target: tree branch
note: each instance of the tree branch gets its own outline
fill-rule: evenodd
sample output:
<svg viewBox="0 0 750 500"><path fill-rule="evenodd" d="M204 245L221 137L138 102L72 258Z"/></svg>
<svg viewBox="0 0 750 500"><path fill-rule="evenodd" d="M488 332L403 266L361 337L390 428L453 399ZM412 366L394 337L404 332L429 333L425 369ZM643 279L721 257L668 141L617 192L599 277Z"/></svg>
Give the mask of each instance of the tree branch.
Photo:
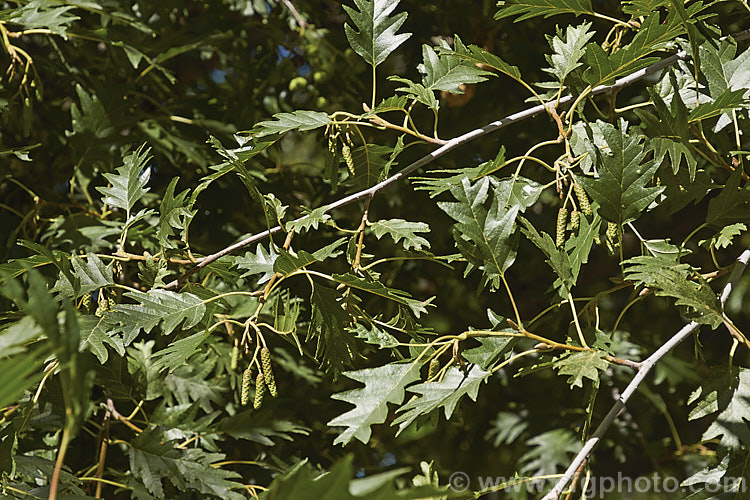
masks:
<svg viewBox="0 0 750 500"><path fill-rule="evenodd" d="M419 159L385 180L371 187L335 201L325 208L325 213L366 198L371 198L378 192L408 176L420 168L430 163L460 146L482 136L539 114L546 111L550 113L558 108L566 105L573 101L573 95L567 95L555 103L543 104L536 105L520 111L454 138L435 150ZM277 226L250 236L215 253L199 259L199 263L183 275L167 284L166 289L175 288L201 269L220 258L237 250L281 231L281 226ZM685 51L681 51L675 54L649 66L619 79L613 85L602 85L594 88L590 94L592 96L626 87L679 61L689 57ZM750 38L750 29L732 35L735 40L744 40ZM302 216L294 221L299 222L308 216Z"/></svg>
<svg viewBox="0 0 750 500"><path fill-rule="evenodd" d="M557 500L574 476L578 468L586 461L610 426L615 420L620 412L654 365L670 351L684 340L701 325L695 322L690 322L680 330L650 356L641 363L641 367L600 424L592 436L574 458L564 474L558 481L550 492L544 496L542 500ZM736 283L743 273L750 260L750 248L740 254L728 282L724 287L720 296L722 305L723 306Z"/></svg>

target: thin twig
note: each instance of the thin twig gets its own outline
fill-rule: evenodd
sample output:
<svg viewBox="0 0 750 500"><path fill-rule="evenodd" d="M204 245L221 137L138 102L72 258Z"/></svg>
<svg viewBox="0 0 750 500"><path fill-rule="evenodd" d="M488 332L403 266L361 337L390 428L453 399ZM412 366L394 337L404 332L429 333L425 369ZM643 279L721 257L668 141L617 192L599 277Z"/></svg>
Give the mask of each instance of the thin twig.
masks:
<svg viewBox="0 0 750 500"><path fill-rule="evenodd" d="M580 466L585 462L601 440L603 436L641 383L654 365L670 351L693 333L701 324L691 321L680 330L650 356L641 363L641 367L600 424L593 435L584 445L570 464L562 477L555 485L551 491L544 496L542 500L557 500L573 477ZM742 275L750 260L750 249L746 249L738 258L728 282L724 287L720 296L723 305L731 292L733 287Z"/></svg>
<svg viewBox="0 0 750 500"><path fill-rule="evenodd" d="M572 95L567 95L555 103L539 104L520 111L454 138L435 150L409 165L394 175L375 185L338 200L325 207L324 212L328 212L366 198L370 198L380 191L408 176L420 168L430 163L462 145L487 134L547 111L567 105L574 99ZM199 263L185 274L167 284L166 289L175 288L199 270L220 258L233 252L281 231L282 226L275 226L237 242L215 253L199 259ZM596 87L590 92L591 96L623 88L663 69L689 57L685 51L681 51L675 54L649 66L619 79L613 85L603 85ZM732 36L736 40L744 40L750 38L750 28ZM293 222L298 222L305 219L308 215L298 218Z"/></svg>
<svg viewBox="0 0 750 500"><path fill-rule="evenodd" d="M283 0L284 5L288 8L300 28L304 29L308 27L309 25L301 16L294 5L290 0Z"/></svg>

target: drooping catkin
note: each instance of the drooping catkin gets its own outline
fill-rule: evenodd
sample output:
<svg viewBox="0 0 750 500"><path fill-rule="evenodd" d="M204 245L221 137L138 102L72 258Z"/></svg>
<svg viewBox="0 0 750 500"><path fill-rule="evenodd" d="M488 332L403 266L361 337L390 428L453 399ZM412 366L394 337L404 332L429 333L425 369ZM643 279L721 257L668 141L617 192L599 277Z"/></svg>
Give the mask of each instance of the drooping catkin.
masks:
<svg viewBox="0 0 750 500"><path fill-rule="evenodd" d="M617 224L612 222L608 222L607 226L606 235L608 238L614 241L617 237L618 232L617 231Z"/></svg>
<svg viewBox="0 0 750 500"><path fill-rule="evenodd" d="M434 357L430 362L428 370L428 376L427 380L429 381L433 379L437 374L440 367L440 363L438 357Z"/></svg>
<svg viewBox="0 0 750 500"><path fill-rule="evenodd" d="M354 175L354 164L350 148L348 144L342 144L342 155L351 174Z"/></svg>
<svg viewBox="0 0 750 500"><path fill-rule="evenodd" d="M558 212L557 218L556 233L556 238L555 242L557 247L561 247L564 243L565 239L565 233L567 218L567 208L561 207Z"/></svg>
<svg viewBox="0 0 750 500"><path fill-rule="evenodd" d="M92 297L90 293L88 293L83 295L81 299L81 306L84 310L87 313L91 311L92 299Z"/></svg>
<svg viewBox="0 0 750 500"><path fill-rule="evenodd" d="M109 308L109 302L106 297L106 293L105 293L104 289L100 289L98 293L97 302L97 308L95 312L95 316L99 317L103 316Z"/></svg>
<svg viewBox="0 0 750 500"><path fill-rule="evenodd" d="M265 390L264 376L262 372L259 372L256 377L256 382L255 395L253 403L253 406L256 410L260 408L262 404Z"/></svg>
<svg viewBox="0 0 750 500"><path fill-rule="evenodd" d="M580 212L577 210L573 210L571 211L570 220L571 228L574 230L578 229L578 228L580 224Z"/></svg>
<svg viewBox="0 0 750 500"><path fill-rule="evenodd" d="M230 369L232 370L236 370L238 364L239 354L239 347L236 338L231 352L230 365Z"/></svg>
<svg viewBox="0 0 750 500"><path fill-rule="evenodd" d="M586 216L592 215L592 211L588 197L583 187L579 184L575 183L573 187L581 210Z"/></svg>
<svg viewBox="0 0 750 500"><path fill-rule="evenodd" d="M123 267L121 261L117 260L115 260L113 264L113 273L114 277L117 281L120 277L123 273Z"/></svg>
<svg viewBox="0 0 750 500"><path fill-rule="evenodd" d="M248 404L249 400L250 386L252 377L251 372L251 366L248 366L243 373L241 388L241 404L244 406Z"/></svg>
<svg viewBox="0 0 750 500"><path fill-rule="evenodd" d="M266 347L261 348L261 359L262 369L265 385L267 386L272 397L276 397L278 394L274 376L272 369L271 359L271 355L270 350Z"/></svg>
<svg viewBox="0 0 750 500"><path fill-rule="evenodd" d="M618 226L616 223L608 222L607 228L605 234L607 246L610 252L614 254L620 246L620 242L618 238Z"/></svg>

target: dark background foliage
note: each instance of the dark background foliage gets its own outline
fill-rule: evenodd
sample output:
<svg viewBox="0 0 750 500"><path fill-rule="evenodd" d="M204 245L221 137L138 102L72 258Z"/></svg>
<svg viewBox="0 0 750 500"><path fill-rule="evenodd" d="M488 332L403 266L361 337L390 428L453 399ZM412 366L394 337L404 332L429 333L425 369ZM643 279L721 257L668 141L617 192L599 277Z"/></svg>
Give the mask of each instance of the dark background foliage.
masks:
<svg viewBox="0 0 750 500"><path fill-rule="evenodd" d="M102 0L98 2L0 2L0 21L7 43L25 51L17 60L4 51L0 84L0 260L7 263L34 254L19 239L68 253L113 253L117 235L103 221L99 190L129 152L145 143L151 148L149 193L143 199L156 207L174 176L180 176L176 192L197 186L223 159L207 141L212 135L225 145L276 113L303 109L359 113L370 94L370 69L347 44L343 26L347 18L340 2L329 0L228 0L208 2ZM551 369L518 379L502 373L481 390L476 404L462 403L450 421L434 416L396 437L387 425L375 426L369 444L332 445L338 431L325 424L350 407L329 395L360 386L352 380L323 373L314 358L299 355L294 344L270 335L280 396L255 413L235 405L240 374L228 369L231 344L223 337L188 362L185 380L201 380L203 394L177 410L173 406L177 391L165 379L146 383L128 367L128 357L112 353L104 366L91 359L90 404L81 416L83 424L65 458L66 470L79 477L96 463L108 398L127 417L142 399L140 426L155 433L154 442L202 434L211 452L222 452L245 484L268 485L274 476L303 459L325 471L349 453L360 476L404 465L416 472L420 461L432 462L442 478L459 469L478 475L545 474L567 464L568 454L553 451L579 439L589 389L572 388ZM687 398L714 365L724 363L732 340L723 330L705 331L681 346L657 367L656 374L610 431L593 463L599 475L637 475L655 472L684 477L712 461L699 437L707 425L688 421ZM546 81L544 54L556 26L582 22L569 15L523 21L493 20L496 4L488 0L427 2L403 0L398 9L409 13L402 30L414 34L378 70L379 96L389 96L397 85L385 78L393 74L417 80L422 46L456 34L519 67L527 82ZM437 262L414 260L384 268L380 280L417 298L436 297L422 325L441 335L488 327L487 309L512 318L511 305L502 293L481 293L480 273L463 276L461 263L454 270ZM334 189L323 175L327 145L322 133L289 132L247 165L263 194L273 193L295 216L345 195L346 185ZM237 177L226 175L199 194L190 234L190 251L204 256L268 227L265 213ZM527 107L528 91L506 77L469 87L464 95L442 95L439 134L445 140ZM434 255L454 254L453 223L426 193L407 180L380 193L370 204L370 219L400 218L428 222ZM509 159L558 134L548 116L542 115L462 146L429 167L455 169L492 160L503 145ZM666 297L635 303L619 326L618 342L643 359L683 324L679 310ZM64 418L63 392L53 376L30 415L12 453L43 458L49 476ZM515 265L507 273L522 317L530 318L554 301L551 275L532 243L522 240ZM675 214L665 207L656 208L638 227L643 236L681 242L704 218L711 195ZM620 276L619 261L599 246L579 281L575 297L592 296L611 286L610 278ZM111 444L104 475L149 499L125 444ZM595 423L609 410L614 392L628 383L633 371L612 364L592 411ZM737 1L715 4L710 22L726 34L748 28L747 13ZM554 235L558 198L546 192L528 216L539 229ZM600 301L601 324L610 325L637 292L629 288ZM750 280L744 279L735 291L727 310L740 329L748 331L750 314L744 304ZM295 238L296 247L315 250L339 237L335 229L324 227ZM354 368L378 367L392 360L391 353L365 344ZM133 253L159 253L151 228L144 226L132 230ZM356 229L361 217L361 203L339 209L332 214L338 227ZM569 315L551 315L536 327L551 336L568 332ZM746 232L729 248L715 252L719 265L728 266L750 239ZM365 252L379 256L400 252L389 239L369 239ZM408 148L397 160L402 167L435 148L425 143ZM622 90L617 103L623 106L644 100L643 84ZM108 431L115 440L149 439L114 421ZM393 145L397 133L363 128L367 141ZM390 317L397 312L393 304L366 298L366 308ZM687 261L697 268L712 269L711 255L698 249ZM623 19L620 2L596 2L597 11ZM122 282L140 282L137 262L124 262ZM168 347L175 338L150 334L138 339L154 341L153 352ZM8 406L0 416L5 434L26 406L13 413ZM1 300L7 325L21 317L10 299ZM304 277L289 279L292 296L310 293ZM64 478L65 487L93 495L95 486ZM638 240L627 234L622 243L626 256L639 253ZM258 288L253 280L239 278L225 266L229 279L250 291ZM523 174L546 184L548 172L532 165ZM59 270L49 265L38 268L51 287ZM127 497L132 492L105 485L105 498ZM431 112L416 111L415 121L431 126ZM593 29L605 34L612 23L593 19ZM747 351L738 349L734 363L747 365ZM225 301L234 312L244 307L240 298ZM331 272L347 272L347 263L331 263ZM176 498L177 488L165 481L166 496ZM17 470L27 474L34 465L18 463ZM169 280L188 269L174 265ZM200 273L195 283L211 281L210 273ZM723 185L728 174L718 171L714 177ZM174 258L187 258L185 251L169 251ZM309 318L309 304L302 303L303 317ZM498 438L512 429L516 439Z"/></svg>

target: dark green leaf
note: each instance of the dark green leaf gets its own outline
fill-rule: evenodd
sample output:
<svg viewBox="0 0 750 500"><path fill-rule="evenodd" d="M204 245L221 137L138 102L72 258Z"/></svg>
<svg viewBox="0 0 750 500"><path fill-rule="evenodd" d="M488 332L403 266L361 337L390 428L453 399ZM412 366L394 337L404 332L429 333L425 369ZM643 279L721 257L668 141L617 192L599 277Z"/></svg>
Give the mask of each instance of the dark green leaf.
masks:
<svg viewBox="0 0 750 500"><path fill-rule="evenodd" d="M704 433L702 439L708 440L720 437L720 446L728 448L737 448L743 445L750 445L750 430L747 419L750 415L750 370L739 367L733 367L707 381L696 391L692 395L687 403L696 405L689 414L689 419L693 420L717 413L715 419Z"/></svg>
<svg viewBox="0 0 750 500"><path fill-rule="evenodd" d="M539 16L549 17L554 15L565 14L573 14L577 16L585 14L594 14L590 0L510 0L498 3L500 9L495 15L495 19L502 19L508 17L518 16L514 22L519 22L531 18Z"/></svg>
<svg viewBox="0 0 750 500"><path fill-rule="evenodd" d="M704 279L698 274L691 270L689 265L676 263L672 258L661 256L637 256L623 262L625 266L625 277L638 283L655 290L656 295L669 296L677 299L675 304L688 306L692 311L696 321L710 325L715 328L722 323L722 308L715 293Z"/></svg>
<svg viewBox="0 0 750 500"><path fill-rule="evenodd" d="M658 167L652 160L643 161L650 150L650 146L643 143L643 136L627 134L627 122L621 121L619 130L608 124L598 123L608 145L611 154L601 153L597 158L598 178L578 177L579 181L584 187L589 195L600 205L598 211L602 218L617 224L622 224L636 219L656 198L665 189L658 187L646 187Z"/></svg>
<svg viewBox="0 0 750 500"><path fill-rule="evenodd" d="M300 110L290 113L279 113L274 115L274 120L264 121L257 124L256 129L255 137L261 137L273 134L280 134L295 130L306 131L325 126L331 122L329 116L325 113L315 111Z"/></svg>

